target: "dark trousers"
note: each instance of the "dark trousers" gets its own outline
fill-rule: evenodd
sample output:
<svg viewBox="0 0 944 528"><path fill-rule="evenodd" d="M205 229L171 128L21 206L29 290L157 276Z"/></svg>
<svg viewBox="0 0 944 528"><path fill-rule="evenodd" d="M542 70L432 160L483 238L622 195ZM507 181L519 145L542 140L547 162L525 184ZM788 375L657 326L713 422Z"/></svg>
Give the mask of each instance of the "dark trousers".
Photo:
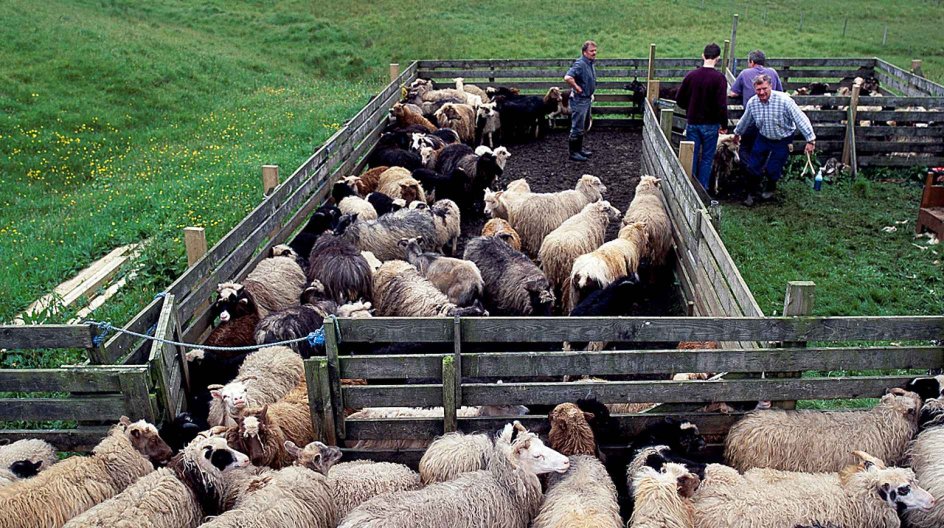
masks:
<svg viewBox="0 0 944 528"><path fill-rule="evenodd" d="M792 142L792 137L776 140L770 139L758 134L747 161L747 167L750 179L750 187L754 189L758 188L762 182L763 174L766 173L771 182L776 182L781 178L783 170L789 155L789 146Z"/></svg>

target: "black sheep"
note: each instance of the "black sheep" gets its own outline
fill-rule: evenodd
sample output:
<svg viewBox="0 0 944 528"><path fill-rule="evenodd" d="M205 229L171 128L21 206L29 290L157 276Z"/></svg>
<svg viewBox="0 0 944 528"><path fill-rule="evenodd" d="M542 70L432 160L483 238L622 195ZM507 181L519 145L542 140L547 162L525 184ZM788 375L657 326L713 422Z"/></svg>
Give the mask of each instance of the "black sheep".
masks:
<svg viewBox="0 0 944 528"><path fill-rule="evenodd" d="M411 176L422 184L427 196L434 196L435 200L450 199L460 204L465 200L466 196L465 187L466 179L464 175L461 171L455 171L450 175L447 176L430 169L421 168L413 171Z"/></svg>
<svg viewBox="0 0 944 528"><path fill-rule="evenodd" d="M402 205L398 204L396 200L385 194L378 192L371 192L365 199L373 206L377 213L378 217L382 216L388 213L397 211L401 209Z"/></svg>
<svg viewBox="0 0 944 528"><path fill-rule="evenodd" d="M594 291L586 296L571 312L570 316L626 316L633 315L638 311L637 306L642 297L641 293L644 287L640 285L639 277L634 274L618 279L603 289Z"/></svg>
<svg viewBox="0 0 944 528"><path fill-rule="evenodd" d="M172 421L164 423L159 431L159 435L172 450L176 454L194 439L200 432L208 429L209 427L206 421L195 417L189 412L182 412L175 417Z"/></svg>
<svg viewBox="0 0 944 528"><path fill-rule="evenodd" d="M698 456L704 449L706 444L696 425L687 421L680 421L667 416L663 421L651 424L642 430L635 438L631 446L634 451L647 446L666 445L679 455L686 456Z"/></svg>
<svg viewBox="0 0 944 528"><path fill-rule="evenodd" d="M645 101L647 93L647 87L636 78L634 78L632 82L624 86L624 89L630 91L633 105L633 113L642 115L643 111L643 102Z"/></svg>
<svg viewBox="0 0 944 528"><path fill-rule="evenodd" d="M345 215L335 228L335 234L326 235L319 238L312 247L309 258L308 280L319 280L324 286L327 297L339 304L371 298L372 284L372 273L368 263L353 244L339 236L347 226L356 219L356 215Z"/></svg>
<svg viewBox="0 0 944 528"><path fill-rule="evenodd" d="M916 393L924 400L932 398L937 398L942 396L942 389L944 389L944 375L930 377L922 377L916 378L908 383L905 389Z"/></svg>
<svg viewBox="0 0 944 528"><path fill-rule="evenodd" d="M497 95L495 99L500 116L502 135L507 138L526 139L532 135L536 138L540 137L542 123L547 115L557 110L562 100L560 89L554 86L543 96L533 96L521 95L515 96Z"/></svg>
<svg viewBox="0 0 944 528"><path fill-rule="evenodd" d="M341 215L340 210L336 207L329 205L323 205L315 211L309 219L305 226L293 239L288 245L299 255L304 257L309 255L312 247L319 236L327 231L334 229Z"/></svg>

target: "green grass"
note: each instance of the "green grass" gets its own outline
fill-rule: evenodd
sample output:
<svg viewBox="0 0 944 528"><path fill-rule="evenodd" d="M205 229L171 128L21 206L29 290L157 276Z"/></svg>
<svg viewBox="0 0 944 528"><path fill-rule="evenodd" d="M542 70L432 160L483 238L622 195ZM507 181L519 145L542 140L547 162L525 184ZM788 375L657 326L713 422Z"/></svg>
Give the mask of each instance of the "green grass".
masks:
<svg viewBox="0 0 944 528"><path fill-rule="evenodd" d="M944 79L944 54L937 36L944 9L939 2L857 2L844 39L840 36L849 5L805 0L772 4L684 1L607 2L586 10L534 2L485 1L467 4L431 4L427 2L228 2L51 0L47 2L3 0L0 11L0 195L0 320L8 320L53 287L118 245L151 239L139 277L93 317L118 323L126 321L185 269L180 229L191 224L205 227L211 245L233 227L261 198L260 165L275 163L285 177L386 83L387 64L423 58L497 58L572 57L585 37L598 40L601 58L647 56L649 42L657 43L659 56L697 56L705 43L730 37L731 14L739 11L738 56L760 46L771 56L880 56L907 68L912 58L924 58L924 71L931 79ZM798 277L818 281L818 313L940 313L941 297L922 290L940 286L931 273L931 254L908 250L906 225L894 236L874 231L885 208L889 220L911 218L916 189L875 184L867 200L834 187L801 203L802 191L787 186L789 215L761 208L740 220L728 214L725 237L746 242L733 251L765 311L772 314L787 280ZM829 202L877 204L847 219L841 207L843 230L801 228L837 218L824 207ZM824 241L854 233L856 246L836 242L822 255L809 250L801 235ZM860 278L848 288L820 277L854 270ZM803 257L762 256L788 243L797 246ZM768 242L737 235L739 223ZM794 229L762 224L772 218ZM892 246L897 258L879 259ZM888 44L882 47L882 33L888 24ZM773 264L751 266L752 258Z"/></svg>

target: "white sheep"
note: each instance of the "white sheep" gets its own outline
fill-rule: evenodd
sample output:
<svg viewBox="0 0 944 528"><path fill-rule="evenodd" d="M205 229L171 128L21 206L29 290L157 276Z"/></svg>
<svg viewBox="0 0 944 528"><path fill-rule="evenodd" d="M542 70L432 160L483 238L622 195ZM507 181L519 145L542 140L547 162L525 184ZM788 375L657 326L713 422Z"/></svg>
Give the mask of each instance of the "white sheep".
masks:
<svg viewBox="0 0 944 528"><path fill-rule="evenodd" d="M511 191L506 191L498 199L503 202L508 214L508 221L521 237L523 250L532 257L536 256L545 237L570 217L580 212L586 204L601 200L606 188L600 179L586 173L578 181L574 189L552 193L538 193Z"/></svg>
<svg viewBox="0 0 944 528"><path fill-rule="evenodd" d="M244 278L241 284L251 295L256 304L260 319L269 313L300 304L299 300L302 292L307 285L307 280L304 272L294 258L281 256L265 258ZM220 284L218 292L227 286L232 288L234 284ZM225 321L221 313L221 320Z"/></svg>
<svg viewBox="0 0 944 528"><path fill-rule="evenodd" d="M464 78L460 77L453 78L456 90L463 91L479 97L481 101L480 105L485 104L490 102L490 99L486 91L478 86L464 83Z"/></svg>
<svg viewBox="0 0 944 528"><path fill-rule="evenodd" d="M287 441L284 447L297 459L295 465L256 477L236 503L234 508L214 518L202 526L206 528L245 528L249 526L266 527L317 528L334 528L339 518L328 482L324 474L305 464L306 456L303 451L313 451L315 456L319 456L323 445L315 442L302 449Z"/></svg>
<svg viewBox="0 0 944 528"><path fill-rule="evenodd" d="M920 399L917 394L896 388L882 398L879 404L869 412L853 411L839 411L833 412L765 410L751 412L731 427L725 443L725 458L732 467L741 471L756 467L763 467L791 471L820 472L838 471L856 461L852 450L865 451L889 463L898 463L904 454L908 443L916 432Z"/></svg>
<svg viewBox="0 0 944 528"><path fill-rule="evenodd" d="M55 448L46 441L39 439L22 439L0 447L0 487L25 478L33 477L38 473L47 469L57 461Z"/></svg>
<svg viewBox="0 0 944 528"><path fill-rule="evenodd" d="M331 490L338 513L338 519L343 519L348 513L361 504L374 497L391 492L416 490L421 487L420 476L405 465L386 462L375 462L367 460L357 460L332 466L328 472L328 484Z"/></svg>
<svg viewBox="0 0 944 528"><path fill-rule="evenodd" d="M167 468L162 468L143 477L119 494L76 517L66 524L64 528L106 528L132 526L136 528L192 528L200 525L205 516L221 514L222 482L223 473L232 469L249 465L249 460L245 455L228 447L223 438L200 435L176 456Z"/></svg>
<svg viewBox="0 0 944 528"><path fill-rule="evenodd" d="M648 258L652 265L659 266L664 265L672 244L672 225L665 208L665 199L662 192L660 180L652 176L643 175L635 190L635 195L628 208L622 221L624 226L638 222L645 222L647 234L647 244L642 257Z"/></svg>
<svg viewBox="0 0 944 528"><path fill-rule="evenodd" d="M570 302L575 306L591 292L605 288L619 278L635 274L638 270L647 239L645 223L637 222L621 228L616 239L607 242L592 252L581 256L574 260L570 276Z"/></svg>
<svg viewBox="0 0 944 528"><path fill-rule="evenodd" d="M642 467L632 475L632 488L634 496L634 510L628 525L631 528L694 528L694 509L690 498L699 484L699 478L687 470L685 466L674 463L667 463L660 471L648 466Z"/></svg>
<svg viewBox="0 0 944 528"><path fill-rule="evenodd" d="M570 296L570 277L574 261L580 256L592 252L603 244L606 230L611 221L619 221L620 212L607 201L602 200L587 205L577 214L568 219L543 239L538 256L547 279L555 286L555 293L560 300L563 314L569 314L574 306Z"/></svg>
<svg viewBox="0 0 944 528"><path fill-rule="evenodd" d="M487 434L466 434L459 432L452 432L437 438L429 446L423 455L419 463L419 472L423 485L450 480L461 474L486 468L494 452L492 439Z"/></svg>
<svg viewBox="0 0 944 528"><path fill-rule="evenodd" d="M580 526L599 528L622 528L623 524L619 514L616 489L603 464L595 456L581 455L573 455L569 457L570 467L564 475L553 474L548 479L548 488L541 509L531 525L532 528L568 528Z"/></svg>
<svg viewBox="0 0 944 528"><path fill-rule="evenodd" d="M89 457L74 456L59 462L32 478L19 481L0 489L0 528L58 528L71 518L116 495L141 477L153 471L152 463L134 448L128 439L122 426L118 425L111 429L105 438L96 446Z"/></svg>
<svg viewBox="0 0 944 528"><path fill-rule="evenodd" d="M248 355L240 367L236 378L224 386L216 385L210 386L213 399L210 404L208 423L212 426L235 425L234 415L248 406L260 406L277 401L298 385L304 378L304 367L302 357L290 348L283 346L265 347Z"/></svg>
<svg viewBox="0 0 944 528"><path fill-rule="evenodd" d="M480 137L480 144L484 145L487 136L489 148L494 148L494 136L500 129L501 124L500 115L497 109L497 103L492 102L490 103L484 103L477 108L476 115L477 124L481 122L479 131Z"/></svg>
<svg viewBox="0 0 944 528"><path fill-rule="evenodd" d="M944 463L941 456L944 451L944 425L940 425L940 420L935 420L930 427L919 433L910 445L907 454L910 466L914 471L920 485L938 499L944 497ZM906 518L909 525L914 528L938 528L944 525L944 501L939 500L931 509L926 511L918 510L909 511ZM927 401L940 403L935 399Z"/></svg>
<svg viewBox="0 0 944 528"><path fill-rule="evenodd" d="M887 468L871 463L854 472L847 473L841 478L839 473L795 474L766 470L762 477L740 475L735 469L717 464L709 464L705 471L705 477L693 498L695 510L695 525L701 528L742 528L776 526L790 527L810 522L833 523L848 528L901 527L898 512L914 508L929 508L934 502L933 497L918 485L913 470L902 468Z"/></svg>
<svg viewBox="0 0 944 528"><path fill-rule="evenodd" d="M436 248L440 249L448 244L451 245L451 254L455 253L459 237L461 234L461 214L459 206L452 200L448 199L442 199L433 203L429 210L432 216L436 233Z"/></svg>
<svg viewBox="0 0 944 528"><path fill-rule="evenodd" d="M538 510L543 496L537 475L552 472L565 472L569 466L567 458L544 446L540 439L516 422L506 426L496 440L494 454L487 469L463 474L452 480L431 485L419 490L395 492L377 497L362 504L351 512L340 524L340 528L402 528L439 528L446 524L454 528L526 528Z"/></svg>

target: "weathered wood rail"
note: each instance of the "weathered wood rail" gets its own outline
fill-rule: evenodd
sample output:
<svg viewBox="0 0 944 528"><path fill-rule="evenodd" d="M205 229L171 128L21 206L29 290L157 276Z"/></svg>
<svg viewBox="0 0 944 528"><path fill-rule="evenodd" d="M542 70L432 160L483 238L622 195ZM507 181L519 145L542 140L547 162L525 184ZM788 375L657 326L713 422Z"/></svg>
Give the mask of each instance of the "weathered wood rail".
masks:
<svg viewBox="0 0 944 528"><path fill-rule="evenodd" d="M898 369L929 369L944 366L944 348L931 342L944 336L944 317L915 317L781 317L599 318L534 318L404 319L400 318L342 319L326 323L326 335L341 336L327 341L327 357L306 360L313 419L328 441L351 445L359 440L428 439L452 430L485 431L498 429L507 418L457 418L455 405L550 405L591 396L605 403L653 402L703 404L720 401L823 399L879 397L890 387L902 386L914 376L893 373ZM344 345L389 342L438 343L452 352L409 355L360 355L343 353ZM633 349L641 343L670 345L680 341L761 342L814 342L808 347L699 350ZM344 408L445 406L444 416L430 418L344 419ZM600 339L621 344L617 351L591 352L501 351L512 343L549 344ZM720 379L709 381L669 381L675 372L723 372L739 373L763 371L808 371L808 378ZM697 422L705 435L718 439L741 414L721 415L694 411L672 412ZM629 436L666 413L617 414L620 432ZM563 376L629 376L649 379L561 382ZM827 378L825 371L878 371L878 374ZM412 460L415 451L368 453L372 456ZM489 343L496 352L467 352L467 346ZM368 385L341 385L341 378L367 379ZM522 423L534 425L546 418L541 416L525 416ZM907 346L874 344L882 341L923 343Z"/></svg>

